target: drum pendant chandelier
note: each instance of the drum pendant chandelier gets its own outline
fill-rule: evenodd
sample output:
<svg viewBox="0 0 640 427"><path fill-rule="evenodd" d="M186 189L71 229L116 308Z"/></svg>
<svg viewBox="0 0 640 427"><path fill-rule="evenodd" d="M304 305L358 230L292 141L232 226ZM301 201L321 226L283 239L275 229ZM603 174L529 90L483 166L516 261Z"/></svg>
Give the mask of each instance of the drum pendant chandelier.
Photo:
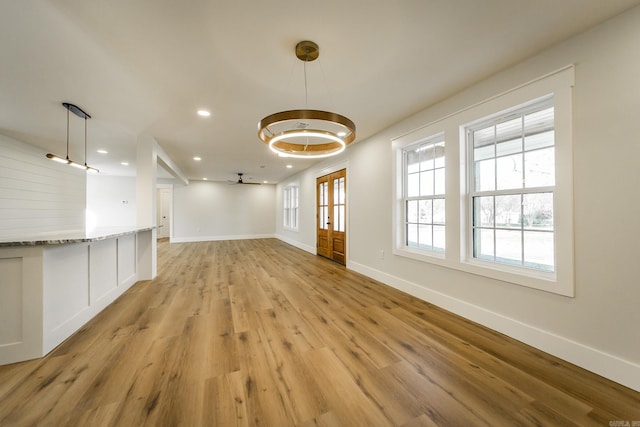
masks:
<svg viewBox="0 0 640 427"><path fill-rule="evenodd" d="M279 112L269 115L258 122L258 136L274 152L283 157L306 158L321 158L336 155L344 151L347 145L355 140L355 124L348 118L339 114L320 110L300 109ZM308 97L307 88L306 63L316 60L319 55L319 48L317 44L311 41L301 41L296 46L295 52L297 58L304 62L305 101Z"/></svg>

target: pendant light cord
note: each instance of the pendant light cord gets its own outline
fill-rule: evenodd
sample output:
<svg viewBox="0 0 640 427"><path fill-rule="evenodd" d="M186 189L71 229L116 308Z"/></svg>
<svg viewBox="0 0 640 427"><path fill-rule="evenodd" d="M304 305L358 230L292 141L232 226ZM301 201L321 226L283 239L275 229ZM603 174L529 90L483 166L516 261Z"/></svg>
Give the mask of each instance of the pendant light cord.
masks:
<svg viewBox="0 0 640 427"><path fill-rule="evenodd" d="M303 61L304 76L305 94L305 109L308 109L308 95L307 74L307 61ZM306 143L303 151L307 151L307 149L309 145L309 139L307 136L306 141Z"/></svg>
<svg viewBox="0 0 640 427"><path fill-rule="evenodd" d="M67 108L67 120L66 139L66 159L69 160L69 136L70 120L69 111Z"/></svg>
<svg viewBox="0 0 640 427"><path fill-rule="evenodd" d="M84 165L87 166L87 119L85 114L84 123L84 150L84 156L85 160Z"/></svg>
<svg viewBox="0 0 640 427"><path fill-rule="evenodd" d="M307 75L307 61L304 61L304 66L303 64L304 72L304 76L305 94L305 109L308 109L308 94Z"/></svg>

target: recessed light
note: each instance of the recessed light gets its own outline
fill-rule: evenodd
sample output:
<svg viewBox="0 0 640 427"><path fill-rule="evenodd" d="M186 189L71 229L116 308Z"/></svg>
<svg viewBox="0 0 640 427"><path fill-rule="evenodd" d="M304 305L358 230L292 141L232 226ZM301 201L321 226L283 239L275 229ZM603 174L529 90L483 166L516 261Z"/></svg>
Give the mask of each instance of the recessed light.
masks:
<svg viewBox="0 0 640 427"><path fill-rule="evenodd" d="M121 165L126 166L130 165L129 164L128 162L121 162Z"/></svg>
<svg viewBox="0 0 640 427"><path fill-rule="evenodd" d="M268 181L264 180L266 181L263 181L264 184L268 184Z"/></svg>
<svg viewBox="0 0 640 427"><path fill-rule="evenodd" d="M108 151L103 149L100 149L96 151L99 153L102 154L108 154Z"/></svg>
<svg viewBox="0 0 640 427"><path fill-rule="evenodd" d="M209 179L205 177L204 176L203 180L206 181Z"/></svg>
<svg viewBox="0 0 640 427"><path fill-rule="evenodd" d="M197 113L199 116L204 117L208 117L212 114L209 111L205 110L198 110Z"/></svg>
<svg viewBox="0 0 640 427"><path fill-rule="evenodd" d="M290 165L286 165L286 167L290 169L294 167L293 166L289 164Z"/></svg>
<svg viewBox="0 0 640 427"><path fill-rule="evenodd" d="M202 160L201 157L196 156L192 158L194 159L193 160L197 161L201 161Z"/></svg>

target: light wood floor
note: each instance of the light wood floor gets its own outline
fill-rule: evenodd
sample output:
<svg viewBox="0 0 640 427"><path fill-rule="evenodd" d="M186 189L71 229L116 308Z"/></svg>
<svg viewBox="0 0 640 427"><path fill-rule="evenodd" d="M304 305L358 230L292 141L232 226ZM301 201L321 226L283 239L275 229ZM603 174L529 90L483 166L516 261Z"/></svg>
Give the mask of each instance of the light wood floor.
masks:
<svg viewBox="0 0 640 427"><path fill-rule="evenodd" d="M640 421L640 394L354 273L332 262L304 252L273 239L177 244L161 243L158 249L160 273L156 280L139 283L44 359L0 367L0 426L143 426L290 426L416 426L609 425L609 421Z"/></svg>

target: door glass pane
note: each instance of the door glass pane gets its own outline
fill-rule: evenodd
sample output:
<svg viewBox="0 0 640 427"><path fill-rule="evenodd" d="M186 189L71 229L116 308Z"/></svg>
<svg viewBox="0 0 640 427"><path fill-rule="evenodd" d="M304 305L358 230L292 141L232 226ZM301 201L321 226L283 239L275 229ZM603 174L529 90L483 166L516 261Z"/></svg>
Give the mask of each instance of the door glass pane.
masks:
<svg viewBox="0 0 640 427"><path fill-rule="evenodd" d="M333 181L334 200L333 201L335 205L342 204L344 204L345 200L345 192L344 185L345 181L344 178L340 178Z"/></svg>
<svg viewBox="0 0 640 427"><path fill-rule="evenodd" d="M333 218L332 223L332 229L335 230L339 230L341 221L340 215L339 206L334 206Z"/></svg>
<svg viewBox="0 0 640 427"><path fill-rule="evenodd" d="M345 206L340 204L339 208L340 222L338 227L338 231L343 232L345 231L346 220L345 213Z"/></svg>
<svg viewBox="0 0 640 427"><path fill-rule="evenodd" d="M319 218L320 224L319 224L321 229L328 229L327 222L328 222L327 213L327 207L321 205L320 209L320 213Z"/></svg>
<svg viewBox="0 0 640 427"><path fill-rule="evenodd" d="M328 183L323 181L320 185L320 204L325 206L328 205Z"/></svg>

